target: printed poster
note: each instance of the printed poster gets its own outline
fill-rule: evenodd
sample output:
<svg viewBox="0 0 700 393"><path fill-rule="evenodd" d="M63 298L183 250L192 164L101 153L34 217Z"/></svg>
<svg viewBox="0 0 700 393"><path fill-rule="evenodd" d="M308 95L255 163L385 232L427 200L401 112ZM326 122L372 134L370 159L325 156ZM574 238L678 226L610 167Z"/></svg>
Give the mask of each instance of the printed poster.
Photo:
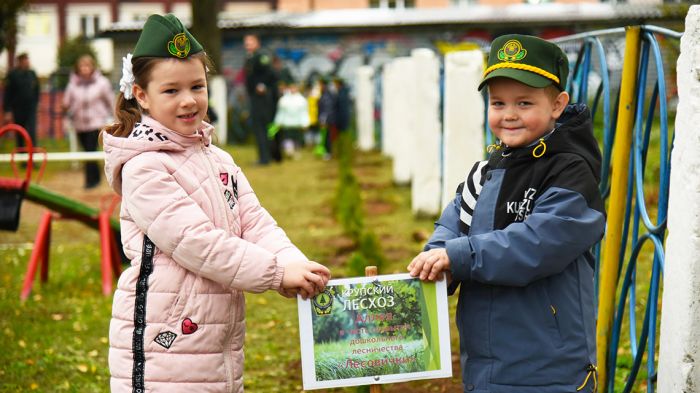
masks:
<svg viewBox="0 0 700 393"><path fill-rule="evenodd" d="M406 274L380 276L330 280L324 292L309 300L298 299L303 381L304 390L398 382L421 379L452 377L447 295L445 280L434 283L423 282Z"/></svg>

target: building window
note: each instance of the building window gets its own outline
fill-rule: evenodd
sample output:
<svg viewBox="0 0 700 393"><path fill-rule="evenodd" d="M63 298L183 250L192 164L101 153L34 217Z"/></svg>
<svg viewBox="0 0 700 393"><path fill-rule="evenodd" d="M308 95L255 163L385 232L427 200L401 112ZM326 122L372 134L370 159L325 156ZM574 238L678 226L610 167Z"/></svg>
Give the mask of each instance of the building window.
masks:
<svg viewBox="0 0 700 393"><path fill-rule="evenodd" d="M97 15L82 15L80 18L81 33L83 37L90 38L95 36L99 31L100 27L99 16Z"/></svg>
<svg viewBox="0 0 700 393"><path fill-rule="evenodd" d="M415 0L370 0L370 8L393 8L397 9L408 8L415 8Z"/></svg>

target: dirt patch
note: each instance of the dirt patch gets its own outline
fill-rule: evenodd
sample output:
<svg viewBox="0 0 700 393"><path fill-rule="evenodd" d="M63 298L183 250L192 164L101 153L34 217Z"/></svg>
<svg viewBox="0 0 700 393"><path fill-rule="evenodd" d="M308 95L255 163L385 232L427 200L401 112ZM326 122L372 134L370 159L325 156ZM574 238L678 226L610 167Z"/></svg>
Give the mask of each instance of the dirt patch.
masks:
<svg viewBox="0 0 700 393"><path fill-rule="evenodd" d="M380 167L383 165L384 159L381 155L357 155L353 166L357 168L364 167Z"/></svg>
<svg viewBox="0 0 700 393"><path fill-rule="evenodd" d="M363 180L364 181L359 181L359 185L361 190L365 190L365 191L369 190L382 189L386 188L386 185L382 183Z"/></svg>
<svg viewBox="0 0 700 393"><path fill-rule="evenodd" d="M355 242L349 237L345 236L337 236L329 239L326 244L332 249L335 250L334 255L346 255L350 253L355 250L356 246Z"/></svg>
<svg viewBox="0 0 700 393"><path fill-rule="evenodd" d="M380 200L367 200L365 203L365 210L368 215L374 215L389 214L395 210L395 206L391 203Z"/></svg>

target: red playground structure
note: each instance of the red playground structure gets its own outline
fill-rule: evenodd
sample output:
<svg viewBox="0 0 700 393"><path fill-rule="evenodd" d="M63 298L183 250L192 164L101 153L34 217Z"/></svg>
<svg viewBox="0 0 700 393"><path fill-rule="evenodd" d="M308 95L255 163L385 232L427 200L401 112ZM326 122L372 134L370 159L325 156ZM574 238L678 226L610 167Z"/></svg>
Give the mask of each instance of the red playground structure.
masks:
<svg viewBox="0 0 700 393"><path fill-rule="evenodd" d="M13 149L10 161L14 176L13 178L0 177L0 230L16 231L19 225L21 203L24 198L44 206L50 210L43 214L40 220L20 296L25 301L30 295L39 264L41 264L41 282L48 282L48 274L52 221L58 219L75 219L100 232L102 291L105 296L112 294L112 282L121 272L121 257L116 236L119 232L119 222L111 217L114 210L120 200L116 195L103 198L99 209L95 209L80 202L50 191L31 182L34 152L42 152L44 157L39 174L40 179L46 164L46 151L33 146L31 139L24 128L15 124L10 124L0 128L0 137L9 132L17 133L24 139L26 147ZM21 152L27 152L27 162L24 178L19 177L14 157Z"/></svg>

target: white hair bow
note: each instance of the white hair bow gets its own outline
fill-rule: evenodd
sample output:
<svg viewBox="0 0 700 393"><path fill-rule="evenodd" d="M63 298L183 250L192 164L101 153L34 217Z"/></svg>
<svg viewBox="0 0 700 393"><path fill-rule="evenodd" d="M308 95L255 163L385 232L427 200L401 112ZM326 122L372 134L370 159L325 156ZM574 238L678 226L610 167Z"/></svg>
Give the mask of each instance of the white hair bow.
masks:
<svg viewBox="0 0 700 393"><path fill-rule="evenodd" d="M135 79L133 74L132 65L132 55L130 52L127 56L122 58L122 76L119 83L120 87L119 89L123 94L125 99L129 100L133 98L133 94L132 89Z"/></svg>

